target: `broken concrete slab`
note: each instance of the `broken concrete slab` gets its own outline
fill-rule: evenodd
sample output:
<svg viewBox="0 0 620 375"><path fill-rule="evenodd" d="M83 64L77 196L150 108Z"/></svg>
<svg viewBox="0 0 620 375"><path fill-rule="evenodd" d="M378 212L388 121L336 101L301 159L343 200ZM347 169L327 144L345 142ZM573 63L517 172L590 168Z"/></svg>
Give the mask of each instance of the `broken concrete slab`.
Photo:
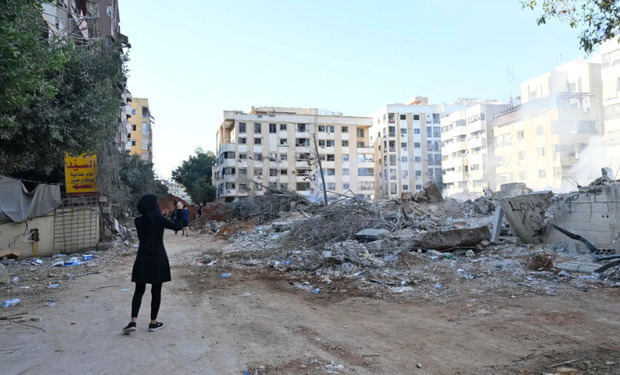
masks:
<svg viewBox="0 0 620 375"><path fill-rule="evenodd" d="M375 229L370 228L359 231L355 234L355 238L360 241L365 241L369 242L378 240L384 238L389 235L390 231L383 229Z"/></svg>
<svg viewBox="0 0 620 375"><path fill-rule="evenodd" d="M498 205L495 210L495 212L492 220L492 224L493 228L491 236L491 242L496 243L498 240L501 232L503 220L504 215L502 207Z"/></svg>
<svg viewBox="0 0 620 375"><path fill-rule="evenodd" d="M4 265L0 264L0 284L8 284L9 282L9 274Z"/></svg>
<svg viewBox="0 0 620 375"><path fill-rule="evenodd" d="M572 272L588 273L592 273L602 265L598 264L585 263L569 262L562 262L560 263L556 263L555 266L556 269Z"/></svg>
<svg viewBox="0 0 620 375"><path fill-rule="evenodd" d="M428 232L423 234L415 241L415 245L420 248L429 249L434 249L438 250L476 245L482 241L490 239L490 232L488 226L480 226L482 227L454 229L442 231Z"/></svg>
<svg viewBox="0 0 620 375"><path fill-rule="evenodd" d="M366 243L365 244L366 249L367 249L370 254L381 254L389 252L393 247L391 243L388 239L383 239L379 240Z"/></svg>
<svg viewBox="0 0 620 375"><path fill-rule="evenodd" d="M325 251L323 251L322 256L326 260L337 263L341 263L350 262L356 264L360 264L361 260L360 259L359 254L367 251L365 246L355 241L349 240L325 245Z"/></svg>
<svg viewBox="0 0 620 375"><path fill-rule="evenodd" d="M427 197L431 203L435 203L439 202L443 200L443 197L440 190L435 182L431 180L428 181L423 184L423 190Z"/></svg>
<svg viewBox="0 0 620 375"><path fill-rule="evenodd" d="M615 184L581 187L578 191L559 197L559 202L551 207L547 214L549 224L556 225L568 231L579 235L587 239L600 249L609 249L620 250L620 243L618 239L620 231L620 184ZM584 253L589 252L583 243L568 238L558 230L549 225L545 233L544 242L561 245L571 252Z"/></svg>
<svg viewBox="0 0 620 375"><path fill-rule="evenodd" d="M545 226L545 214L550 205L550 199L553 195L551 191L546 191L516 196L503 199L500 203L504 216L510 227L511 231L521 239L525 243L542 243Z"/></svg>

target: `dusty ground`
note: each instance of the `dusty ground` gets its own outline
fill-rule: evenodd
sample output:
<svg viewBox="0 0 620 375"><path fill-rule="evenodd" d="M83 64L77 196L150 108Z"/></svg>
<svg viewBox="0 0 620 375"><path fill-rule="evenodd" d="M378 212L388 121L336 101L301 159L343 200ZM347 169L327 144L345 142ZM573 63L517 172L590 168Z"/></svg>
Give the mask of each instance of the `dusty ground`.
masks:
<svg viewBox="0 0 620 375"><path fill-rule="evenodd" d="M597 288L584 292L569 288L556 295L515 296L500 289L473 297L462 294L449 298L379 299L344 282L323 285L320 293L299 289L285 273L266 268L229 269L199 264L196 260L206 252L216 256L224 243L207 235L184 238L167 232L166 243L173 268L173 282L165 285L160 319L168 325L155 334L147 331L150 296L145 294L137 332L124 336L119 329L128 322L132 289L130 278L133 252L112 259L64 281L59 289L42 289L23 296L21 305L0 311L0 374L109 374L154 373L241 374L245 372L263 374L539 374L543 373L620 374L620 288ZM21 285L42 283L47 281L22 278ZM551 365L573 360L565 366L578 372ZM56 306L44 306L44 300L55 300ZM232 272L231 278L221 278L220 273ZM4 290L2 298L10 297L10 291Z"/></svg>

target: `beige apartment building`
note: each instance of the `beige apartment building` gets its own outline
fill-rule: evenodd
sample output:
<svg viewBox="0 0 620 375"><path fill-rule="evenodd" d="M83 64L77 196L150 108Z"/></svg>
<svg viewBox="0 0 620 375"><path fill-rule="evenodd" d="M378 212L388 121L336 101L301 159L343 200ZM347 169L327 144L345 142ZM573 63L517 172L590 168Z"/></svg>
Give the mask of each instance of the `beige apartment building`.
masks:
<svg viewBox="0 0 620 375"><path fill-rule="evenodd" d="M427 97L417 97L408 103L386 105L382 107L373 114L370 135L370 140L375 152L375 196L379 198L393 198L398 197L404 192L411 192L420 191L427 180L435 180L441 184L442 174L441 155L441 118L447 114L465 107L461 104L435 105L429 105Z"/></svg>
<svg viewBox="0 0 620 375"><path fill-rule="evenodd" d="M581 152L587 145L591 137L602 134L602 115L601 64L583 59L578 59L558 67L553 71L534 78L521 84L521 96L522 104L496 116L493 122L495 174L496 186L510 182L522 182L532 189L561 189L564 183L574 184L574 172L572 168L578 162Z"/></svg>
<svg viewBox="0 0 620 375"><path fill-rule="evenodd" d="M493 152L493 139L492 124L494 116L509 109L507 104L478 103L469 106L465 109L456 111L441 119L442 162L443 174L443 195L481 195L484 188L496 189L495 178L495 168Z"/></svg>
<svg viewBox="0 0 620 375"><path fill-rule="evenodd" d="M129 122L131 129L128 139L128 148L131 154L140 155L141 158L146 161L152 161L153 152L152 145L152 125L155 123L149 107L149 103L147 98L135 98L135 97L130 100L131 112Z"/></svg>
<svg viewBox="0 0 620 375"><path fill-rule="evenodd" d="M326 189L332 198L349 191L358 196L370 199L374 196L374 165L373 152L369 140L370 117L344 116L340 113L324 111L310 108L253 107L249 114L242 111L224 111L221 125L217 131L216 148L217 163L213 171L213 178L218 198L230 199L264 194L267 188L287 189L317 200L322 199L323 188L320 176L316 150L324 172Z"/></svg>

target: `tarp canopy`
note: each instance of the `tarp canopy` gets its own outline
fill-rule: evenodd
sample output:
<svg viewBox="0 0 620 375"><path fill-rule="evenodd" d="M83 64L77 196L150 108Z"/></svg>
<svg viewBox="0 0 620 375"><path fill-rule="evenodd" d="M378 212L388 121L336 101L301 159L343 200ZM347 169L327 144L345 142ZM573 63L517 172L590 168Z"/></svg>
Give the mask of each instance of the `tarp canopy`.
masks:
<svg viewBox="0 0 620 375"><path fill-rule="evenodd" d="M62 204L60 189L60 185L38 184L31 193L23 184L20 180L7 177L0 176L0 223L13 222L23 222L30 218L44 215L58 207Z"/></svg>

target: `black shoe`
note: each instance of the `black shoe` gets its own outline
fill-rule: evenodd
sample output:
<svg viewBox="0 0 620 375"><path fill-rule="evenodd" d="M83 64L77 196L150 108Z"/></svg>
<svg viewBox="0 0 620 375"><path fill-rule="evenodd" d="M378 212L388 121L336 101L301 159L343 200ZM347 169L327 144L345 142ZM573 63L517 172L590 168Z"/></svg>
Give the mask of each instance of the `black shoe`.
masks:
<svg viewBox="0 0 620 375"><path fill-rule="evenodd" d="M125 333L129 333L133 331L136 331L136 323L134 322L130 322L127 326L122 329L122 332Z"/></svg>
<svg viewBox="0 0 620 375"><path fill-rule="evenodd" d="M150 323L149 326L148 330L151 332L157 331L158 330L164 327L164 323L160 322L155 322L157 323Z"/></svg>

